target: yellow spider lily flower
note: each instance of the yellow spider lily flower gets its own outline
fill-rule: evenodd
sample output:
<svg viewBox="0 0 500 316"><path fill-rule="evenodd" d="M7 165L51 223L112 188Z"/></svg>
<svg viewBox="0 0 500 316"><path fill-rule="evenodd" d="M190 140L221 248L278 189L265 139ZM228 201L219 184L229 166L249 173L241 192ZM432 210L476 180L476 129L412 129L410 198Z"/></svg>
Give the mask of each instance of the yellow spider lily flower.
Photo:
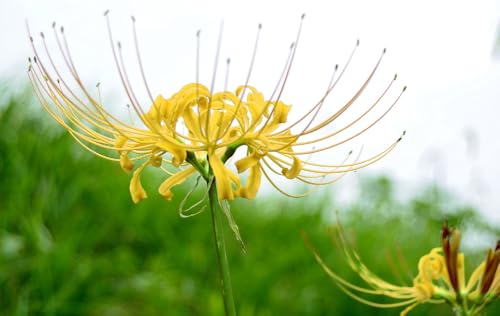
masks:
<svg viewBox="0 0 500 316"><path fill-rule="evenodd" d="M108 18L106 14L112 50L120 77L132 108L141 122L138 126L122 121L112 114L83 84L71 56L63 29L58 31L53 24L55 38L70 76L63 76L48 48L43 33L42 39L44 54L39 50L30 36L35 57L30 61L29 76L39 100L48 113L72 135L86 149L102 158L119 162L125 173L134 171L130 184L130 193L135 203L147 197L140 180L141 172L148 166L157 167L171 175L159 188L160 194L168 200L172 198L171 188L197 173L207 180L213 176L217 187L219 200L231 200L236 197L253 198L258 194L263 176L281 192L289 196L293 196L277 186L271 177L275 176L313 185L322 185L335 182L344 174L368 166L388 154L396 145L401 137L379 153L363 160L346 158L342 163L323 163L314 160L313 154L328 151L355 138L364 133L379 121L394 107L403 92L397 93L373 120L365 122L374 109L381 107L388 91L396 78L390 80L387 87L373 103L357 117L340 126L333 132L326 130L355 103L371 81L381 62L382 55L362 85L344 106L334 113L319 121L319 115L324 104L354 56L358 42L340 75L336 79L337 65L333 76L323 96L300 118L290 123L288 117L293 107L280 99L288 78L297 47L299 36L291 47L284 70L273 94L268 97L247 82L232 91L227 90L216 92L198 82L186 84L177 92L168 97L161 95L153 97L146 82L140 58L139 65L150 100L149 108L145 110L139 103L128 78L121 53L121 46L114 44ZM227 161L238 151L244 157ZM134 20L134 41L138 48ZM245 182L240 179L243 174L248 174Z"/></svg>
<svg viewBox="0 0 500 316"><path fill-rule="evenodd" d="M465 283L464 254L458 251L460 240L460 233L458 229L448 227L445 222L442 237L442 247L434 248L427 254L421 257L418 264L418 275L414 278L412 286L400 286L385 281L367 268L356 251L349 246L344 236L342 226L338 225L337 234L330 230L334 242L338 241L348 264L366 284L366 286L359 286L349 282L330 269L324 262L319 255L310 245L306 235L304 237L316 260L328 275L334 280L341 290L354 299L364 304L378 308L406 307L400 314L402 316L406 315L419 304L430 303L448 303L458 315L467 315L471 316L480 314L487 305L500 297L500 269L498 269L500 262L500 240L498 241L495 249L489 249L486 260L479 264ZM382 303L376 301L375 296L384 296L394 300L396 302ZM373 296L367 299L366 296Z"/></svg>

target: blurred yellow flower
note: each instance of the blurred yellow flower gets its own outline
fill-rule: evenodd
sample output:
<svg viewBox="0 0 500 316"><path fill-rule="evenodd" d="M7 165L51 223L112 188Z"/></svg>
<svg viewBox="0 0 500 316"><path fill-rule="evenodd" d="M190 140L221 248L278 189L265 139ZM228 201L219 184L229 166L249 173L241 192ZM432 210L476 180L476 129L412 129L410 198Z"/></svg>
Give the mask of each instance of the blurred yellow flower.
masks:
<svg viewBox="0 0 500 316"><path fill-rule="evenodd" d="M364 304L379 308L406 307L400 314L402 316L406 315L417 305L425 303L449 303L457 315L477 315L482 312L485 307L500 296L500 272L498 268L500 261L500 240L498 241L495 250L489 248L487 258L473 271L467 283L465 281L464 254L458 252L460 241L460 233L458 229L451 228L445 223L442 236L442 247L434 248L427 254L421 257L418 264L418 275L414 278L412 286L399 286L385 281L367 268L356 251L349 246L345 238L342 228L339 223L336 236L331 230L333 240L338 240L348 265L353 269L366 284L365 287L355 285L341 277L329 268L323 261L317 252L311 247L316 260L326 272L347 295ZM381 303L372 298L364 298L370 296L384 296L397 301L389 303Z"/></svg>
<svg viewBox="0 0 500 316"><path fill-rule="evenodd" d="M260 91L246 83L231 91L216 92L197 82L186 84L169 98L159 95L154 99L146 83L146 88L151 100L149 109L145 111L138 101L131 86L123 64L120 44L117 52L109 30L113 52L120 76L131 106L140 120L140 126L133 125L117 118L102 103L99 97L94 97L84 86L71 57L63 30L57 31L54 24L54 33L65 63L71 75L69 79L63 77L47 48L43 34L42 38L47 60L43 61L32 37L30 36L34 52L34 64L30 59L29 76L37 95L47 112L73 136L86 149L102 158L119 162L124 171L133 173L130 183L130 193L135 204L148 196L140 181L142 171L148 166L160 168L170 175L159 187L159 192L167 201L172 198L171 188L198 174L208 181L213 177L216 185L219 200L231 200L237 197L252 199L257 195L263 176L282 193L293 197L275 184L272 178L276 176L313 185L322 185L336 181L344 174L370 165L388 154L396 145L401 137L379 153L367 159L347 159L338 163L321 163L310 159L312 154L330 150L355 138L369 129L387 114L400 98L402 92L390 102L388 107L369 122L362 121L380 102L397 78L391 79L387 87L371 105L358 116L332 132L326 130L356 102L372 79L382 59L380 58L363 84L349 101L336 112L317 122L318 115L326 99L344 72L345 67L338 78L333 78L321 99L301 117L286 125L292 106L280 100L298 45L293 45L280 81L271 97L267 98ZM73 91L70 78L82 94L83 98ZM143 65L139 62L141 73L144 78ZM247 174L245 183L241 178L241 174ZM137 46L137 40L134 22L134 38ZM351 61L355 48L346 65ZM227 161L234 156L235 162Z"/></svg>

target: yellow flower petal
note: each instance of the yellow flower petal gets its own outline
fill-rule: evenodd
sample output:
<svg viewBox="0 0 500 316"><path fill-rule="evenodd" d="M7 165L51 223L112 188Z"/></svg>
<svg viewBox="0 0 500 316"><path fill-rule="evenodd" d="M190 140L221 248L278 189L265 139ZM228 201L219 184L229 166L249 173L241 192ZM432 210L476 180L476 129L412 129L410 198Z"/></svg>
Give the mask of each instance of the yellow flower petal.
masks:
<svg viewBox="0 0 500 316"><path fill-rule="evenodd" d="M116 140L115 142L115 146L118 150L123 147L126 142L128 139L124 136L119 136Z"/></svg>
<svg viewBox="0 0 500 316"><path fill-rule="evenodd" d="M160 195L167 200L171 200L173 196L172 192L170 190L172 187L183 182L197 170L193 167L189 167L172 175L163 182L160 186L158 192L159 190Z"/></svg>
<svg viewBox="0 0 500 316"><path fill-rule="evenodd" d="M251 167L248 179L246 185L239 190L238 193L239 196L244 198L251 199L255 198L259 189L261 182L261 172L260 167L258 164Z"/></svg>
<svg viewBox="0 0 500 316"><path fill-rule="evenodd" d="M130 159L128 156L128 154L124 152L123 151L120 155L120 165L123 170L127 173L131 172L134 166L134 164Z"/></svg>
<svg viewBox="0 0 500 316"><path fill-rule="evenodd" d="M276 106L277 107L274 114L278 123L283 124L281 123L286 123L289 112L291 108L291 106L287 105L280 101Z"/></svg>
<svg viewBox="0 0 500 316"><path fill-rule="evenodd" d="M160 141L156 143L157 147L168 152L173 155L172 156L172 163L175 167L179 167L185 160L187 156L186 150L180 145L182 144L176 144L173 142L164 141Z"/></svg>
<svg viewBox="0 0 500 316"><path fill-rule="evenodd" d="M300 159L295 156L292 156L293 160L293 163L291 169L285 168L282 169L282 174L289 179L293 179L297 177L300 173L302 168L302 163Z"/></svg>
<svg viewBox="0 0 500 316"><path fill-rule="evenodd" d="M157 96L150 108L150 109L147 113L148 118L154 122L159 123L161 123L160 122L162 118L161 113L163 108L163 112L166 105L167 101L162 95L158 95L160 96Z"/></svg>
<svg viewBox="0 0 500 316"><path fill-rule="evenodd" d="M163 160L162 156L157 155L153 154L152 154L150 158L150 165L154 166L155 167L160 167L161 165Z"/></svg>
<svg viewBox="0 0 500 316"><path fill-rule="evenodd" d="M254 166L259 163L259 161L262 157L262 155L260 155L254 152L248 156L239 160L235 163L235 165L238 171L238 173L241 173Z"/></svg>
<svg viewBox="0 0 500 316"><path fill-rule="evenodd" d="M147 198L147 195L141 183L140 178L140 174L147 165L149 163L145 163L142 165L134 171L132 178L130 182L130 188L129 186L131 196L134 203L137 203L146 198Z"/></svg>
<svg viewBox="0 0 500 316"><path fill-rule="evenodd" d="M216 180L217 190L219 200L230 200L234 199L235 195L233 191L232 184L236 185L236 191L240 186L240 182L238 176L236 175L230 170L225 167L219 157L214 153L209 156L209 162Z"/></svg>

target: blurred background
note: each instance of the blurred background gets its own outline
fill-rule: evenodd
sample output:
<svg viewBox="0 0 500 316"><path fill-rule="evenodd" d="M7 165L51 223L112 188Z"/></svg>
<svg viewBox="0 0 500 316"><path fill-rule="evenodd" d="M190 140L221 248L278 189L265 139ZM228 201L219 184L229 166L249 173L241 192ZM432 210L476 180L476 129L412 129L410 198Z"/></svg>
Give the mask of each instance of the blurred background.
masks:
<svg viewBox="0 0 500 316"><path fill-rule="evenodd" d="M379 310L356 303L339 290L315 262L300 236L304 230L327 264L348 280L357 280L328 236L327 227L334 223L336 209L365 262L376 273L396 283L410 284L417 271L418 258L440 243L440 228L444 219L461 228L469 270L479 263L500 236L499 188L497 180L500 176L498 130L500 88L500 3L496 1L422 1L411 5L393 1L307 2L206 2L104 1L97 2L29 1L0 1L0 40L5 44L0 57L0 293L0 315L222 315L223 307L219 295L209 212L185 220L179 217L178 206L192 184L174 189L177 200L166 202L153 193L164 177L150 170L142 178L150 198L134 206L128 193L129 176L113 163L100 160L85 151L44 113L34 97L27 78L27 57L32 55L25 24L26 19L40 48L39 31L50 35L52 22L64 25L75 61L89 88L99 83L107 106L127 120L126 100L114 66L102 12L110 8L113 31L123 43L125 56L133 78L135 61L130 15L136 15L143 60L152 90L167 96L195 78L195 31L202 29L201 81L209 83L213 72L213 61L221 19L225 24L221 58L232 58L229 87L237 87L246 77L258 22L263 22L262 37L251 83L268 92L273 88L291 42L295 39L301 13L307 13L297 57L283 100L290 100L299 114L321 97L336 62L343 67L358 37L362 40L341 90L330 105L334 108L360 86L384 47L389 48L365 101L366 105L398 72L396 95L405 84L410 87L388 117L338 156L342 158L349 149L360 150L367 156L385 147L406 130L404 141L385 159L305 198L293 201L264 186L258 199L235 201L231 207L249 251L243 255L229 230L227 235L235 294L240 315L399 315L399 309ZM448 306L419 306L412 315L451 314ZM47 35L49 48L58 57L54 40ZM496 302L487 315L498 315L500 307ZM191 201L199 199L203 193L198 191Z"/></svg>

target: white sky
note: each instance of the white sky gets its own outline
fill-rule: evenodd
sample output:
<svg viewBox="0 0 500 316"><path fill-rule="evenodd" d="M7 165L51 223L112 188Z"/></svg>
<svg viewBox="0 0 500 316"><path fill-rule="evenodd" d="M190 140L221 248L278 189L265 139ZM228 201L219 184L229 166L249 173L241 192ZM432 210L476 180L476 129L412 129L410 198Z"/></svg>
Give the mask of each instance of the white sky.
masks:
<svg viewBox="0 0 500 316"><path fill-rule="evenodd" d="M497 27L500 22L500 1L390 1L204 1L14 1L0 0L0 40L2 44L0 63L2 77L23 75L27 67L26 59L31 53L25 27L26 18L37 40L39 31L44 31L52 49L51 25L53 21L64 26L76 62L89 87L100 81L104 97L119 105L126 102L113 63L103 12L109 8L115 38L123 41L124 53L134 77L135 56L132 41L130 14L136 17L143 60L152 90L168 96L186 83L195 80L195 32L202 29L201 78L209 86L220 21L225 20L221 58L231 57L230 88L242 83L246 75L258 23L263 22L262 36L251 82L262 90L270 92L285 60L289 45L294 40L302 12L307 14L295 64L283 99L297 108L306 108L320 97L328 82L333 64L345 62L358 37L362 41L343 88L332 102L332 107L336 106L359 86L385 46L388 50L379 73L375 79L373 91L377 93L398 72L395 94L406 84L409 88L395 109L367 137L362 138L355 149L364 144L366 154L374 153L396 139L404 129L408 131L405 139L389 156L362 172L366 173L385 172L397 178L402 188L414 188L425 183L436 181L469 202L500 224L499 163L500 145L499 141L500 67L491 57ZM347 190L357 176L350 176L351 180L340 182L333 187L339 191ZM222 84L223 71L219 72L218 86Z"/></svg>

